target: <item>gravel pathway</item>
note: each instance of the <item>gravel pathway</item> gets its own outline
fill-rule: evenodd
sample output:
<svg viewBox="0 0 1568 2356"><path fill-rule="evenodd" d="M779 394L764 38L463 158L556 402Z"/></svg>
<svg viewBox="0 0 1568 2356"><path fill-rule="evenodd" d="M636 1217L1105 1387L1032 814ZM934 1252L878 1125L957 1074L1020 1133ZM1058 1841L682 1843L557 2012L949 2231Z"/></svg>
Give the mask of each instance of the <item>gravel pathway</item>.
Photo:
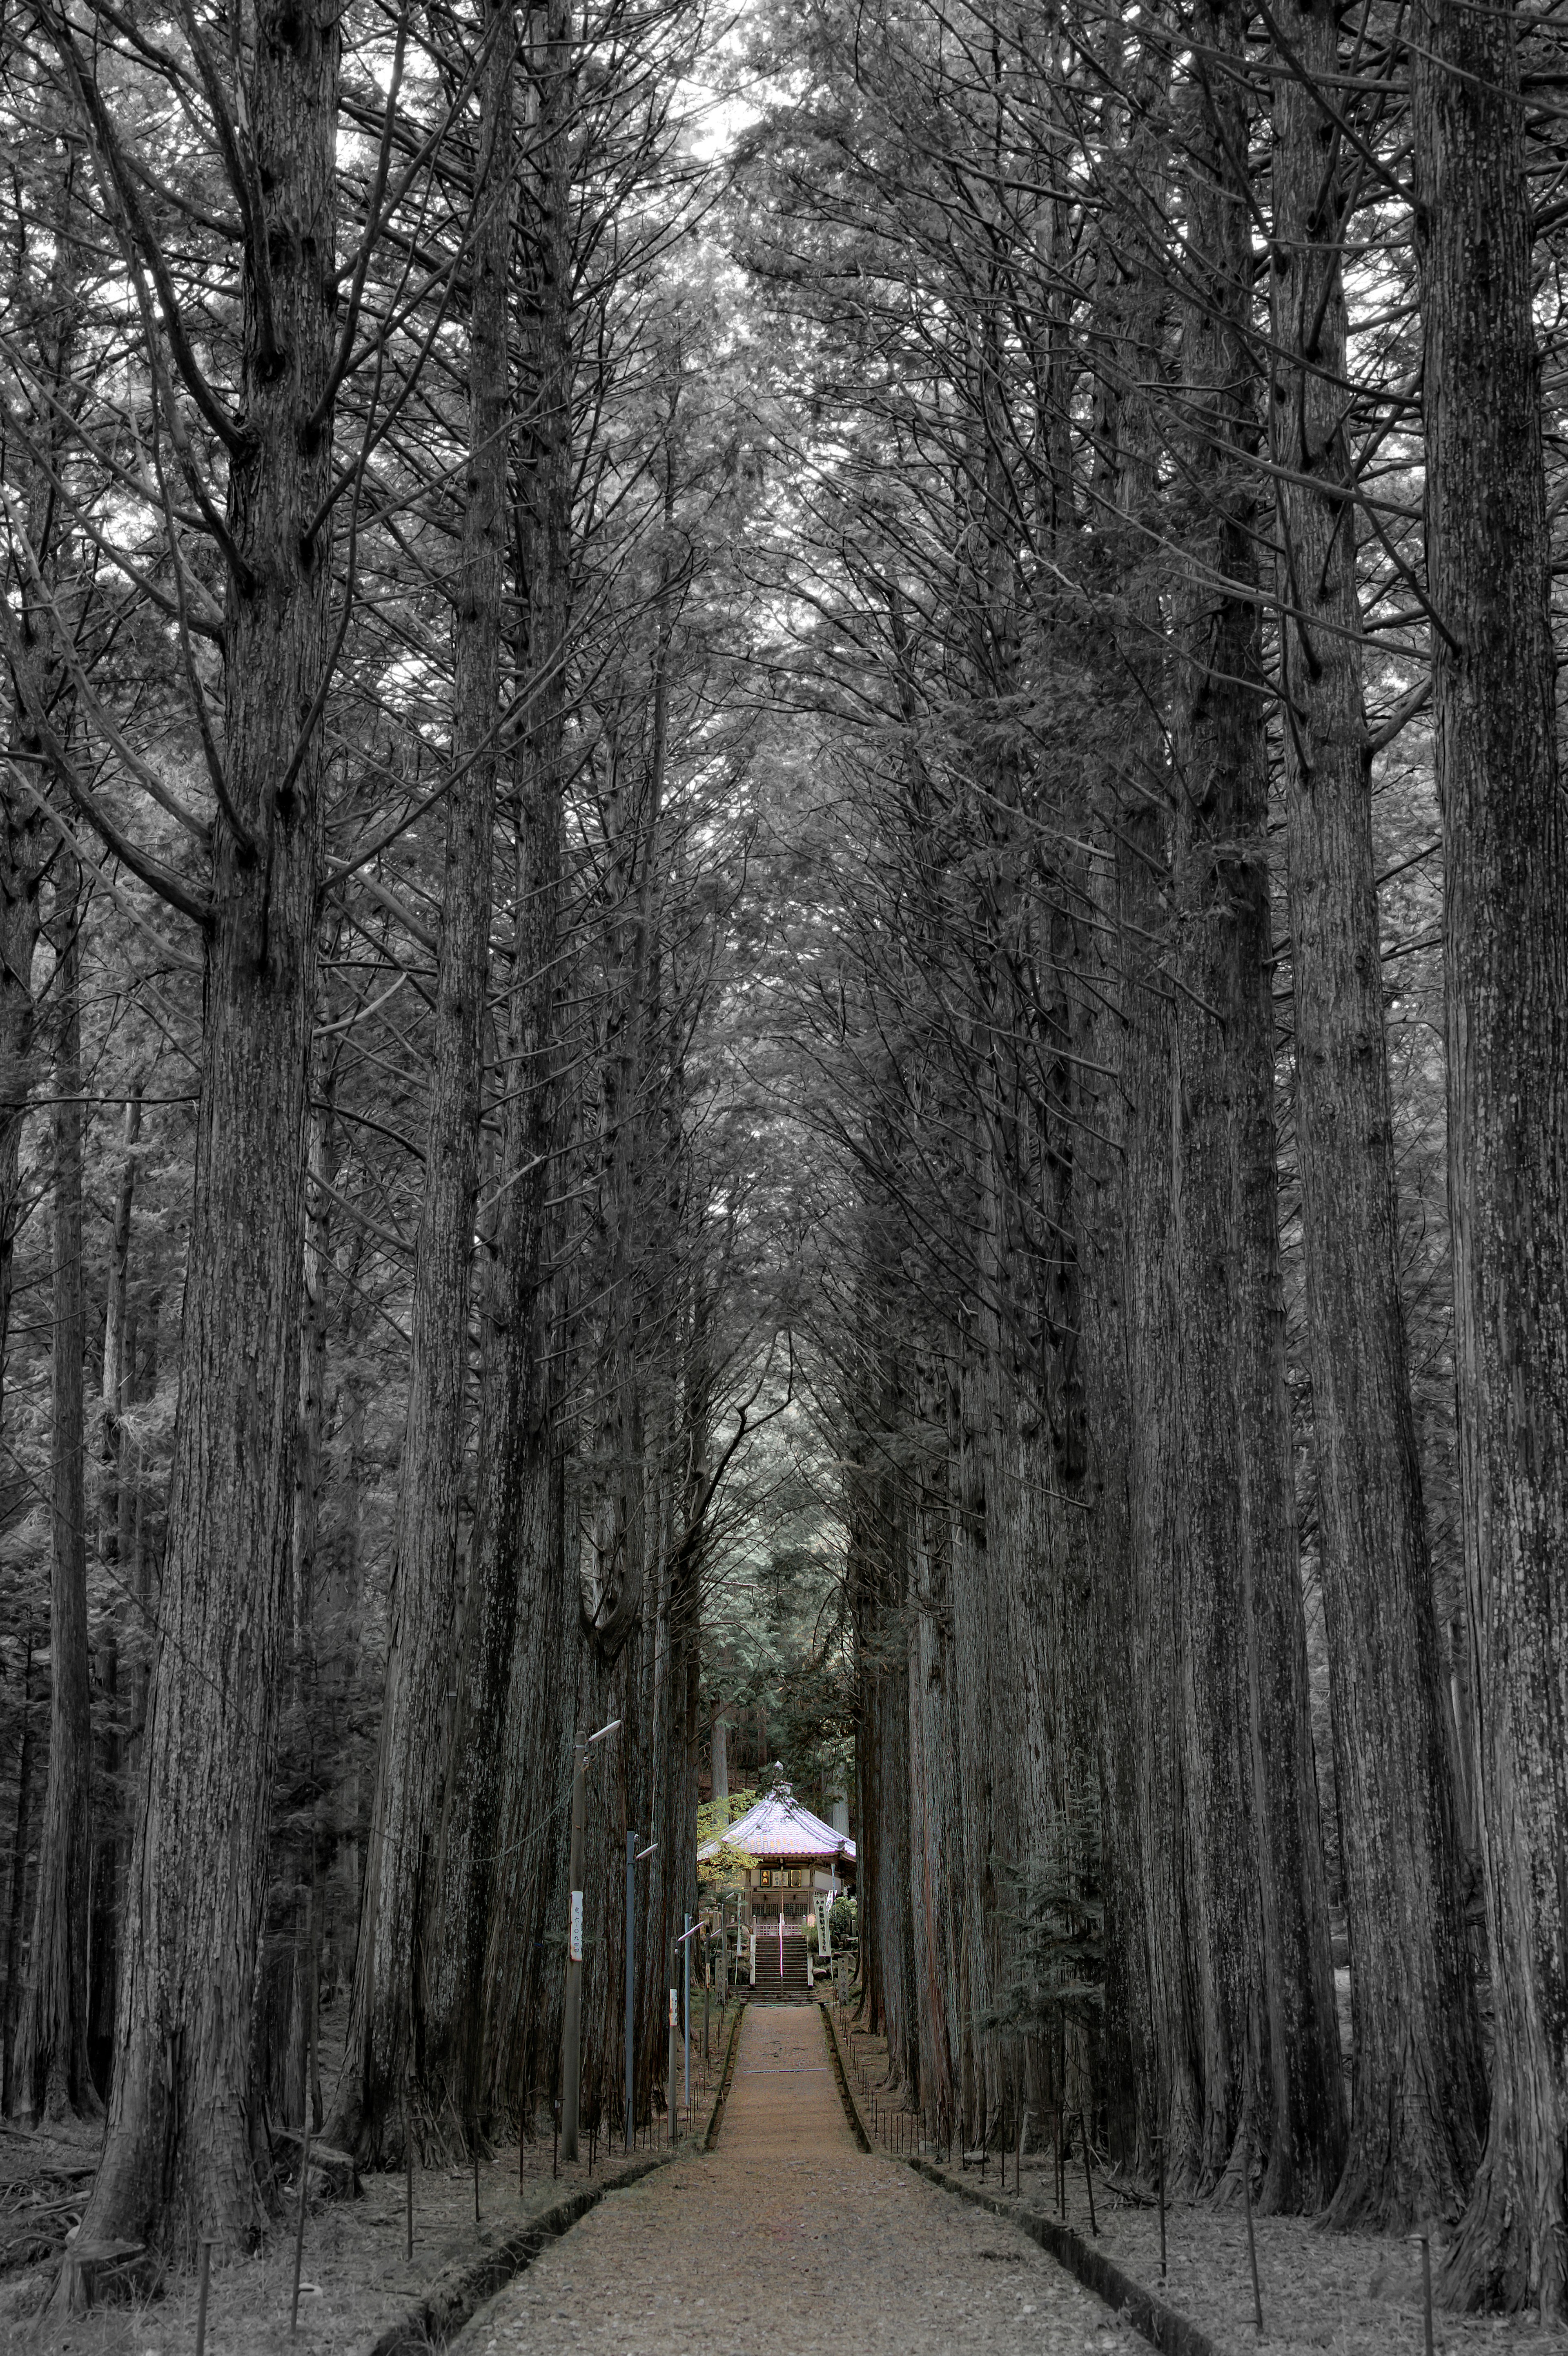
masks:
<svg viewBox="0 0 1568 2356"><path fill-rule="evenodd" d="M569 2350L596 2356L853 2356L860 2350L936 2356L954 2350L995 2351L995 2356L1080 2356L1080 2351L1137 2351L1146 2344L1016 2228L957 2203L894 2161L859 2152L848 2128L816 2008L751 2008L742 2024L738 2064L717 2152L675 2162L627 2190L613 2193L475 2317L452 2346L464 2356L525 2356L525 2351Z"/></svg>

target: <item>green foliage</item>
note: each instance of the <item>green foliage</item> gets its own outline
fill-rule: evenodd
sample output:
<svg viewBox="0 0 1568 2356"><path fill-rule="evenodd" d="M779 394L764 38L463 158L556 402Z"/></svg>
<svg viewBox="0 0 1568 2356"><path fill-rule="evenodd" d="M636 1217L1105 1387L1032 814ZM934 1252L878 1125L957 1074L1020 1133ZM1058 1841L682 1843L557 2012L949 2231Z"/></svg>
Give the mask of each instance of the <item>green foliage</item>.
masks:
<svg viewBox="0 0 1568 2356"><path fill-rule="evenodd" d="M725 1898L743 1888L752 1860L745 1851L726 1840L712 1857L698 1861L698 1884L702 1898L710 1901ZM699 1851L710 1841L718 1838L751 1808L758 1795L754 1789L732 1791L727 1801L710 1801L700 1805L698 1812L698 1843Z"/></svg>
<svg viewBox="0 0 1568 2356"><path fill-rule="evenodd" d="M1104 2003L1104 1913L1100 1880L1101 1829L1098 1795L1087 1783L1072 1793L1066 1811L1049 1824L1044 1841L1035 1855L1007 1874L1008 1960L998 1979L996 2003L985 2024L991 2028L1052 2029L1062 2020L1084 2024L1097 2015Z"/></svg>

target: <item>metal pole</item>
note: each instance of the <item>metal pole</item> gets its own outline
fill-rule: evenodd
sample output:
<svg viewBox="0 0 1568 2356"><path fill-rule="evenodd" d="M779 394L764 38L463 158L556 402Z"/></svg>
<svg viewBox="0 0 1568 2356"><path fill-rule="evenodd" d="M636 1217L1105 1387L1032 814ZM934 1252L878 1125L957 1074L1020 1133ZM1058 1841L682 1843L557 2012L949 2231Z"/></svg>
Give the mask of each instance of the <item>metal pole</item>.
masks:
<svg viewBox="0 0 1568 2356"><path fill-rule="evenodd" d="M570 2164L578 2160L581 2066L581 2028L586 1744L576 1743L572 1787L569 1868L570 1907L569 1937L563 2017L560 2157Z"/></svg>
<svg viewBox="0 0 1568 2356"><path fill-rule="evenodd" d="M635 1876L635 1830L628 1830L626 1843L624 2054L625 2132L627 2152L633 2149L634 2120L634 2055Z"/></svg>
<svg viewBox="0 0 1568 2356"><path fill-rule="evenodd" d="M672 1954L669 1995L667 2045L667 2100L669 2135L673 2149L676 2138L677 2102L677 2067L678 2019L678 1992L674 1983L674 1957Z"/></svg>
<svg viewBox="0 0 1568 2356"><path fill-rule="evenodd" d="M683 1917L683 1967L682 1979L683 1999L684 2092L685 2106L689 2114L690 2104L690 1943L691 1917L688 1914Z"/></svg>

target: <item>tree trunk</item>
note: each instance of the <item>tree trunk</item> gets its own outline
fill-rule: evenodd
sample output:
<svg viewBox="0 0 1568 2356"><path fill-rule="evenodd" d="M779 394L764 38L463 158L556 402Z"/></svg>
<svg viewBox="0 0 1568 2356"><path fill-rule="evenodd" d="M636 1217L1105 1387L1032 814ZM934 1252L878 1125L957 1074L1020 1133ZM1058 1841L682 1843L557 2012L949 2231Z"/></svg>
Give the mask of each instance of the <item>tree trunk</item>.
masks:
<svg viewBox="0 0 1568 2356"><path fill-rule="evenodd" d="M524 59L529 98L529 140L517 174L517 275L512 298L518 375L513 523L520 631L516 672L529 713L517 754L512 968L506 1036L508 1098L482 1343L482 1424L470 1605L472 1648L460 1771L464 1838L450 1886L453 2043L469 2110L526 2109L532 2074L553 2040L543 2027L557 1974L539 1966L565 1826L542 1838L569 1769L569 1736L577 1701L576 1622L564 1526L559 1377L551 1365L560 1335L550 1260L558 1220L547 1207L559 1134L557 1083L563 839L563 755L571 594L571 273L568 125L574 100L575 59L568 0L549 0L528 10Z"/></svg>
<svg viewBox="0 0 1568 2356"><path fill-rule="evenodd" d="M1091 884L1104 910L1106 1042L1103 1061L1117 1071L1102 1112L1106 1182L1096 1227L1088 1374L1091 1429L1099 1462L1099 1633L1107 2033L1115 2098L1131 2097L1130 2164L1152 2171L1160 2138L1171 2180L1199 2145L1200 2104L1190 1995L1185 1798L1179 1763L1177 1641L1172 1584L1175 1316L1170 1287L1172 1028L1169 1016L1170 768L1161 714L1169 698L1160 587L1144 564L1148 532L1166 529L1155 411L1168 309L1164 223L1170 198L1169 35L1156 15L1125 61L1118 25L1107 71L1135 93L1115 175L1125 201L1106 209L1104 273L1097 289L1106 376L1097 388L1101 455L1098 489L1127 608L1115 653L1132 690L1135 720L1094 832L1107 846Z"/></svg>
<svg viewBox="0 0 1568 2356"><path fill-rule="evenodd" d="M1247 308L1251 270L1243 17L1233 0L1203 0L1197 27L1211 63L1196 73L1189 134L1189 293L1182 310L1182 378L1193 434L1187 458L1200 566L1184 602L1173 735L1179 778L1172 898L1178 917L1174 1214L1185 1439L1178 1540L1204 2100L1200 2179L1213 2184L1232 2167L1264 2162L1263 2205L1317 2210L1338 2181L1343 2146L1342 2102L1308 1722L1305 1633L1297 1569L1277 1248L1265 753L1250 459L1257 428Z"/></svg>
<svg viewBox="0 0 1568 2356"><path fill-rule="evenodd" d="M713 1721L711 1739L711 1800L716 1808L721 1805L726 1811L724 1817L714 1820L721 1826L728 1823L729 1781L727 1746L727 1724L721 1706Z"/></svg>
<svg viewBox="0 0 1568 2356"><path fill-rule="evenodd" d="M29 1979L17 2051L18 2106L37 2120L99 2115L101 2109L88 2062L88 1943L91 1879L91 1726L86 1570L84 1366L86 1337L82 1249L83 1121L80 1064L80 875L75 858L62 849L57 868L54 919L59 1032L55 1061L51 1502L51 1705L48 1762Z"/></svg>
<svg viewBox="0 0 1568 2356"><path fill-rule="evenodd" d="M332 2136L368 2162L382 2156L397 2126L406 2073L421 2068L425 1912L438 1904L435 1852L453 1710L459 1612L458 1522L467 1423L471 1279L479 1162L498 744L508 455L507 291L511 249L511 86L516 49L509 5L485 13L486 59L475 175L469 349L469 450L454 619L453 787L449 794L432 1082L412 1312L409 1391L400 1479L386 1677L358 1954Z"/></svg>
<svg viewBox="0 0 1568 2356"><path fill-rule="evenodd" d="M1484 2083L1467 1936L1442 1672L1398 1275L1395 1175L1373 861L1349 446L1339 380L1347 371L1342 241L1354 160L1304 81L1282 72L1275 92L1272 425L1281 541L1287 875L1295 1013L1296 1094L1325 1614L1350 1955L1353 2056L1349 2152L1329 2213L1333 2224L1394 2232L1459 2213L1478 2155ZM1282 0L1281 37L1315 87L1328 89L1339 65L1337 17L1326 0Z"/></svg>
<svg viewBox="0 0 1568 2356"><path fill-rule="evenodd" d="M16 2039L21 1987L21 1928L24 1917L32 1780L32 1673L35 1653L33 1631L29 1626L24 1635L22 1687L18 1740L16 1805L12 1835L5 1944L5 1983L0 1993L0 2116L11 2116L14 2105Z"/></svg>
<svg viewBox="0 0 1568 2356"><path fill-rule="evenodd" d="M99 1680L102 1704L99 1735L100 1773L89 1951L89 2055L96 2086L107 2089L112 2071L122 1875L130 1818L123 1782L125 1723L121 1696L123 1642L131 1591L123 1578L132 1501L123 1466L125 1449L122 1416L130 1390L135 1327L128 1304L130 1248L142 1112L140 1077L123 1111L121 1172L115 1197L105 1319L98 1440L97 1550L104 1582L105 1624Z"/></svg>
<svg viewBox="0 0 1568 2356"><path fill-rule="evenodd" d="M40 813L7 785L0 799L0 1429L4 1429L3 1409L16 1236L27 1208L27 1194L20 1183L20 1147L31 1085L35 1012L32 977L39 930L39 900L45 852L52 836ZM18 706L13 715L13 747L27 755L26 726Z"/></svg>
<svg viewBox="0 0 1568 2356"><path fill-rule="evenodd" d="M19 1154L30 1084L35 1018L32 976L38 935L40 887L58 834L42 808L17 780L40 787L48 772L31 711L56 705L53 721L61 735L74 699L48 654L53 632L30 570L24 562L0 587L17 610L20 653L8 702L6 776L0 788L0 1405L5 1372L16 1238L27 1205L19 1180ZM53 192L52 252L46 284L36 286L28 275L31 257L20 241L6 306L14 335L31 348L38 383L51 398L37 401L27 435L38 461L10 460L24 470L27 538L42 579L58 588L59 542L71 509L59 497L51 469L60 459L76 396L71 376L81 327L81 249L76 233L78 148L62 139L55 151L63 161Z"/></svg>
<svg viewBox="0 0 1568 2356"><path fill-rule="evenodd" d="M1427 529L1437 768L1445 860L1445 958L1449 1192L1453 1221L1461 1507L1479 1726L1477 1777L1496 2015L1489 2128L1469 2206L1442 2273L1444 2296L1462 2307L1568 2308L1568 2223L1563 2157L1568 2134L1568 836L1557 747L1538 354L1532 316L1531 220L1515 15L1424 0L1414 18L1415 226L1423 307Z"/></svg>
<svg viewBox="0 0 1568 2356"><path fill-rule="evenodd" d="M301 1312L302 1336L294 1431L289 1628L273 1807L271 1882L259 1980L256 2044L270 2123L303 2132L307 2108L314 2125L320 2125L305 2076L319 2042L315 2031L319 1996L318 1868L322 1775L316 1754L319 1739L316 1582L320 1500L325 1472L323 1435L327 1358L333 1205L338 1151L336 1109L336 1038L318 1036L312 1056L312 1100L308 1118Z"/></svg>
<svg viewBox="0 0 1568 2356"><path fill-rule="evenodd" d="M248 2247L265 2219L251 2154L261 2126L252 2075L252 1991L267 1872L266 1833L289 1577L304 1149L323 841L324 739L313 711L329 656L331 567L325 532L303 535L331 484L331 425L317 422L334 358L337 16L313 0L261 0L246 59L248 134L256 152L260 217L242 260L241 430L230 461L227 520L239 567L229 585L224 642L226 792L248 840L216 823L211 916L206 929L202 1090L185 1299L183 1351L156 1653L149 1703L144 1798L123 1929L116 2069L103 2158L80 2233L80 2248L133 2240L187 2253L200 2235ZM85 2290L80 2260L66 2266L59 2297L74 2302Z"/></svg>

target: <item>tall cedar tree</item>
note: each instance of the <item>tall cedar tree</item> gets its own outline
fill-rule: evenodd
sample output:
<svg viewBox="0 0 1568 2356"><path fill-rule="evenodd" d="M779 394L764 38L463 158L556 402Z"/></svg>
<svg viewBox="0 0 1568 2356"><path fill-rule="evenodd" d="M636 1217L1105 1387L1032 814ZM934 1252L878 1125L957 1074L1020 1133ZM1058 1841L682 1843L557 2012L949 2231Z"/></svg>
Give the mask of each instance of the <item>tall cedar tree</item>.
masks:
<svg viewBox="0 0 1568 2356"><path fill-rule="evenodd" d="M1274 101L1271 427L1280 539L1286 870L1295 1019L1296 1107L1335 1771L1350 1950L1353 2048L1350 2150L1329 2212L1334 2223L1404 2230L1420 2220L1457 2215L1477 2162L1484 2085L1463 1904L1458 1828L1398 1270L1395 1173L1371 830L1370 739L1363 709L1353 450L1346 421L1347 323L1341 254L1358 158L1318 97L1340 70L1337 16L1328 0L1280 0L1279 42L1302 70L1279 74Z"/></svg>
<svg viewBox="0 0 1568 2356"><path fill-rule="evenodd" d="M399 2116L419 2041L425 1911L437 1901L436 1853L459 1610L458 1526L467 1428L470 1299L477 1187L501 693L510 403L506 305L512 241L513 87L517 38L513 9L505 4L486 10L469 251L468 427L460 559L453 604L454 694L431 1087L415 1268L408 1399L401 1457L379 1749L346 2055L335 2107L334 2135L366 2160L379 2156Z"/></svg>
<svg viewBox="0 0 1568 2356"><path fill-rule="evenodd" d="M1443 2271L1445 2294L1461 2306L1568 2308L1568 830L1558 749L1548 533L1517 17L1513 12L1424 0L1414 15L1415 228L1423 318L1427 540L1438 782L1445 846L1445 977L1450 1207L1453 1220L1460 1494L1477 1702L1477 1794L1496 2012L1489 2128L1471 2201Z"/></svg>
<svg viewBox="0 0 1568 2356"><path fill-rule="evenodd" d="M332 638L329 492L336 290L337 13L323 0L259 0L244 82L224 98L251 156L233 192L243 220L239 403L230 415L199 373L171 306L162 321L181 369L229 450L222 759L227 809L213 827L212 884L204 915L203 1057L176 1428L141 1812L123 1927L116 2064L102 2162L57 2297L73 2303L85 2292L94 2250L133 2242L187 2252L203 2234L244 2247L264 2222L251 2141L260 2126L251 2029L256 1951L267 1878L266 1824L289 1567L307 1071L323 861L321 710ZM96 149L101 176L137 236L136 184L90 69L62 21L58 33Z"/></svg>
<svg viewBox="0 0 1568 2356"><path fill-rule="evenodd" d="M83 1127L81 1080L80 927L83 911L79 866L69 848L60 850L54 867L55 992L59 1030L55 1060L51 1490L50 1716L48 1771L28 1991L24 2005L17 2070L22 2104L37 2119L96 2115L101 2109L88 2060L88 1935L91 1850L90 1807L92 1772L87 1582L84 1387L86 1323L82 1249Z"/></svg>

